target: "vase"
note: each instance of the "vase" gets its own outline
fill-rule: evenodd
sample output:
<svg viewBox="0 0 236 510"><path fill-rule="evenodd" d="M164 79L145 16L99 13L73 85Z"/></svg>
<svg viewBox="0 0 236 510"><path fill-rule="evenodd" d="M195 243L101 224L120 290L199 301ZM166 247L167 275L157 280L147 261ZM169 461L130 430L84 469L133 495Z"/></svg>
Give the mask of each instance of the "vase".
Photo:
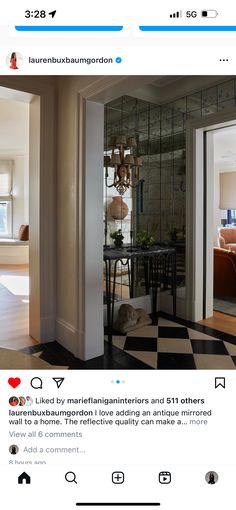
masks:
<svg viewBox="0 0 236 510"><path fill-rule="evenodd" d="M120 240L115 239L114 242L115 247L118 248L122 248L123 246L123 242L124 241Z"/></svg>
<svg viewBox="0 0 236 510"><path fill-rule="evenodd" d="M122 196L112 197L112 202L109 204L108 209L108 214L115 220L122 220L127 216L129 209L128 210L128 205L124 202Z"/></svg>

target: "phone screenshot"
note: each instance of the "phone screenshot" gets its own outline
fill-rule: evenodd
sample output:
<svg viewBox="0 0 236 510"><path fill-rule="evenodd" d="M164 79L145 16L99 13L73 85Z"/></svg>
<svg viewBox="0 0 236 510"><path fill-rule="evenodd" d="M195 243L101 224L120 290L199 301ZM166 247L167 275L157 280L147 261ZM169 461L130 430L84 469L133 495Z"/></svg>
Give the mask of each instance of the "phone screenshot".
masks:
<svg viewBox="0 0 236 510"><path fill-rule="evenodd" d="M160 5L152 0L139 5L122 1L116 5L104 0L78 5L70 0L40 4L35 1L3 6L0 27L0 404L1 429L0 444L1 507L5 510L41 510L46 507L61 510L139 510L211 510L235 510L234 484L236 473L234 440L236 417L236 89L236 8L225 3L203 4Z"/></svg>

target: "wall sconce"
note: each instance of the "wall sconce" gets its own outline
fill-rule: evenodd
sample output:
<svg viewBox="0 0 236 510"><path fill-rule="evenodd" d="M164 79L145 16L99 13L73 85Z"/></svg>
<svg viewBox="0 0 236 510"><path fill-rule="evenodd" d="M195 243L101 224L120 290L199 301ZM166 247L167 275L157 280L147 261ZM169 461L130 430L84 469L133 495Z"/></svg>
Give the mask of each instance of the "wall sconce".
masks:
<svg viewBox="0 0 236 510"><path fill-rule="evenodd" d="M111 156L104 156L104 166L106 169L106 185L108 188L115 187L119 194L123 195L127 189L131 187L133 188L137 186L139 181L139 170L142 165L142 158L135 156L135 150L137 147L137 142L135 137L127 137L123 135L119 135L114 140L112 144L112 152ZM114 168L114 172L113 183L109 185L108 182L108 167Z"/></svg>

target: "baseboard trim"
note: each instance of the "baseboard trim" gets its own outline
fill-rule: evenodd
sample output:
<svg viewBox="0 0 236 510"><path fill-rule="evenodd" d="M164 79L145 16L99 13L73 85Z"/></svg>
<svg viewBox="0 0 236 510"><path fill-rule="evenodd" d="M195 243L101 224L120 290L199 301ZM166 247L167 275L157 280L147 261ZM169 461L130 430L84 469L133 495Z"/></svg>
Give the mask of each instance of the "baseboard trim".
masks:
<svg viewBox="0 0 236 510"><path fill-rule="evenodd" d="M165 292L164 292L160 294L160 310L173 316L173 296ZM176 298L176 315L181 318L186 320L186 299L178 296Z"/></svg>
<svg viewBox="0 0 236 510"><path fill-rule="evenodd" d="M65 348L69 351L75 356L78 357L77 352L77 347L76 349L77 343L78 333L75 327L71 324L67 322L60 318L56 318L56 339L58 343L59 343Z"/></svg>
<svg viewBox="0 0 236 510"><path fill-rule="evenodd" d="M67 322L60 318L56 318L56 338L57 342L65 348L74 355L74 356L82 361L87 361L96 357L100 356L104 354L104 350L98 350L96 353L96 349L95 345L93 355L87 354L85 343L85 332L81 330L77 330L73 325Z"/></svg>

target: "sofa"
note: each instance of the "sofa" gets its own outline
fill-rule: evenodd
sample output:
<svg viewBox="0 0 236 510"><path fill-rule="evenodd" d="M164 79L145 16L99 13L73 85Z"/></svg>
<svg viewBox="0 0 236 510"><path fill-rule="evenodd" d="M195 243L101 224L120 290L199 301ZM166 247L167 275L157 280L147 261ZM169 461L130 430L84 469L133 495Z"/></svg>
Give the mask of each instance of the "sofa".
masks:
<svg viewBox="0 0 236 510"><path fill-rule="evenodd" d="M228 298L236 298L236 253L230 250L226 250L221 248L214 248L214 297L219 298L227 299Z"/></svg>
<svg viewBox="0 0 236 510"><path fill-rule="evenodd" d="M221 248L229 250L234 251L236 252L236 227L220 227L218 231L218 246Z"/></svg>

